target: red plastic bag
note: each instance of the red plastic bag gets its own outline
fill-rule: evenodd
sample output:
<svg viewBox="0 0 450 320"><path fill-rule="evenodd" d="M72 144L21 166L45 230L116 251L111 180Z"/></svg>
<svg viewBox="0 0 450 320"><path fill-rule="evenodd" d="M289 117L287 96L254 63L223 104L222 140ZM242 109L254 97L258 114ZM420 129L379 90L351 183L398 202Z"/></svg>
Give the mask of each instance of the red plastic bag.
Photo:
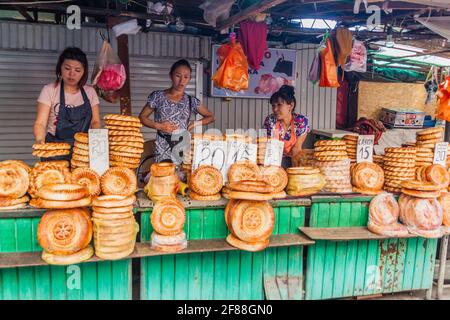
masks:
<svg viewBox="0 0 450 320"><path fill-rule="evenodd" d="M338 81L337 74L337 69L331 45L331 40L327 38L326 43L326 47L322 50L320 54L321 58L321 69L320 84L319 82L320 87L336 87L336 88L340 86Z"/></svg>
<svg viewBox="0 0 450 320"><path fill-rule="evenodd" d="M248 66L247 59L240 44L232 40L230 42L221 46L217 51L218 56L221 64L212 78L214 85L219 88L230 89L228 90L236 91L247 90L249 85Z"/></svg>
<svg viewBox="0 0 450 320"><path fill-rule="evenodd" d="M435 116L439 119L445 120L446 121L450 121L450 77L447 77L445 81L441 84L439 85L439 89L435 96L437 96L439 101L437 111Z"/></svg>
<svg viewBox="0 0 450 320"><path fill-rule="evenodd" d="M118 56L114 52L112 48L108 42L104 40L102 48L99 53L97 57L92 76L92 85L103 91L109 92L108 95L114 95L110 91L116 91L122 88L125 82L126 78L126 73L125 69Z"/></svg>

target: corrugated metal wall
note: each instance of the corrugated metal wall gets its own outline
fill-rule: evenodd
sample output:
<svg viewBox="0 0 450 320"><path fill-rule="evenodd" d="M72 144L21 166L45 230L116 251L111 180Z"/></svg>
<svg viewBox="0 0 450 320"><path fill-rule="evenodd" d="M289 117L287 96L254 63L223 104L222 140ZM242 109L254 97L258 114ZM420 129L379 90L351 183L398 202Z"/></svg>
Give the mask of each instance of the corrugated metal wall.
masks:
<svg viewBox="0 0 450 320"><path fill-rule="evenodd" d="M0 132L0 158L14 158L13 153L18 150L6 149L9 137L4 134L15 132L29 137L32 131L32 125L35 113L35 101L43 84L47 83L53 79L53 70L58 53L68 46L78 46L88 54L91 68L94 63L95 56L102 44L99 32L103 28L84 27L80 30L68 30L65 26L11 22L0 22L0 48L3 57L15 55L26 61L23 66L25 71L29 68L38 72L40 76L29 77L26 72L14 81L4 77L0 82L13 100L0 99L0 123L7 121L10 127ZM134 115L140 111L145 102L146 97L152 90L166 87L169 82L167 75L169 66L178 58L187 58L192 62L199 59L209 60L211 55L211 39L206 37L159 33L147 33L129 37L130 62L132 86L132 103ZM313 129L335 128L336 89L323 89L308 82L307 76L315 51L316 45L295 44L289 48L298 49L297 62L298 79L296 86L298 105L296 111L309 116ZM210 66L204 62L203 87L196 91L204 93L203 101L216 117L216 122L208 127L221 129L224 133L227 128L260 129L265 117L272 111L267 99L232 99L228 101L221 98L208 97L208 79L205 73ZM118 107L101 101L102 112L117 112ZM10 62L0 61L0 78ZM30 147L31 141L25 142L9 143L15 146ZM188 93L196 93L195 76ZM154 135L149 130L144 130L148 138ZM112 38L112 46L116 49L116 41ZM25 93L23 87L29 85L29 89ZM13 126L18 130L12 131ZM10 112L14 110L16 115Z"/></svg>

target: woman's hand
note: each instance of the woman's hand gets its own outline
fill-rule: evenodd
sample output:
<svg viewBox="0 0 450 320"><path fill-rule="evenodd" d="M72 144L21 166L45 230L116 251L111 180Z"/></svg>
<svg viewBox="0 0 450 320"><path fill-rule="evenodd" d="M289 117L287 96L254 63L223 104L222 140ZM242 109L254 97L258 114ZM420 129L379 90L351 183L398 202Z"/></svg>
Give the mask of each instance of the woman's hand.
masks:
<svg viewBox="0 0 450 320"><path fill-rule="evenodd" d="M157 128L157 129L166 133L171 133L179 128L178 127L178 126L174 124L169 121L166 121L158 123Z"/></svg>

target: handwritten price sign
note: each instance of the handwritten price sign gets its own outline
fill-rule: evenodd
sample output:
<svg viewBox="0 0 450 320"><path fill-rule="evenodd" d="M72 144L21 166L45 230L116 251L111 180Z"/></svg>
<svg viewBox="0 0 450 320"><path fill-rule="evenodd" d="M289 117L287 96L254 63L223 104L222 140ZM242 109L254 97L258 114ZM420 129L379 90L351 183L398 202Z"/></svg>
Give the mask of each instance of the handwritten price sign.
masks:
<svg viewBox="0 0 450 320"><path fill-rule="evenodd" d="M373 151L374 139L374 135L359 135L358 137L357 152L357 163L364 162L373 162Z"/></svg>
<svg viewBox="0 0 450 320"><path fill-rule="evenodd" d="M109 148L108 133L108 129L89 129L89 162L90 168L97 172L99 175L103 175L104 172L109 169Z"/></svg>
<svg viewBox="0 0 450 320"><path fill-rule="evenodd" d="M227 169L226 163L227 157L227 145L225 141L212 141L208 140L196 139L194 142L194 151L192 168L193 170L197 169L200 165L209 165L213 166L218 169L222 172L223 177L226 177Z"/></svg>
<svg viewBox="0 0 450 320"><path fill-rule="evenodd" d="M283 153L284 145L285 144L281 141L277 140L269 140L266 145L266 149L264 162L264 166L269 166L273 165L276 166L281 166Z"/></svg>
<svg viewBox="0 0 450 320"><path fill-rule="evenodd" d="M435 147L434 154L433 164L438 164L443 166L446 167L446 162L448 151L448 142L439 142L441 143L436 143Z"/></svg>

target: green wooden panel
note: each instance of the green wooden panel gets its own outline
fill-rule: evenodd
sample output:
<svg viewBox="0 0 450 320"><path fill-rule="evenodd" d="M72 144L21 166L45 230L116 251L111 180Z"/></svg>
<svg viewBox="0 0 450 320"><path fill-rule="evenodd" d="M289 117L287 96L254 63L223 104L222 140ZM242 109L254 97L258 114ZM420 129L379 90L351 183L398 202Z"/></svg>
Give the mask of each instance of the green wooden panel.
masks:
<svg viewBox="0 0 450 320"><path fill-rule="evenodd" d="M92 299L131 299L131 260L120 260L122 261L90 263L67 266L46 266L0 269L0 298L7 300L31 299L46 300L69 300ZM42 250L37 241L37 228L40 218L0 218L0 252L19 252L38 251Z"/></svg>
<svg viewBox="0 0 450 320"><path fill-rule="evenodd" d="M307 256L306 285L305 289L306 299L324 299L381 293L388 293L416 289L426 289L431 286L436 255L437 239L428 239L415 238L411 239L396 239L365 241L367 240L341 242L325 241L317 241L315 245L308 247ZM314 202L311 208L310 227L363 226L367 225L369 202L346 201L342 199L328 203L321 198L319 202Z"/></svg>
<svg viewBox="0 0 450 320"><path fill-rule="evenodd" d="M272 248L256 253L237 251L168 255L173 258L164 262L160 257L143 258L141 262L141 299L158 299L166 297L173 297L177 299L264 299L264 291L263 280L265 275L280 276L291 275L301 277L303 270L302 262L303 250L300 246L295 248ZM210 239L225 238L229 233L225 224L223 208L186 209L186 218L185 229L188 239ZM304 225L305 211L303 207L291 207L281 206L274 209L276 220L274 234L298 233L298 227ZM142 239L148 241L151 232L150 211L141 212ZM303 296L300 289L298 299Z"/></svg>

